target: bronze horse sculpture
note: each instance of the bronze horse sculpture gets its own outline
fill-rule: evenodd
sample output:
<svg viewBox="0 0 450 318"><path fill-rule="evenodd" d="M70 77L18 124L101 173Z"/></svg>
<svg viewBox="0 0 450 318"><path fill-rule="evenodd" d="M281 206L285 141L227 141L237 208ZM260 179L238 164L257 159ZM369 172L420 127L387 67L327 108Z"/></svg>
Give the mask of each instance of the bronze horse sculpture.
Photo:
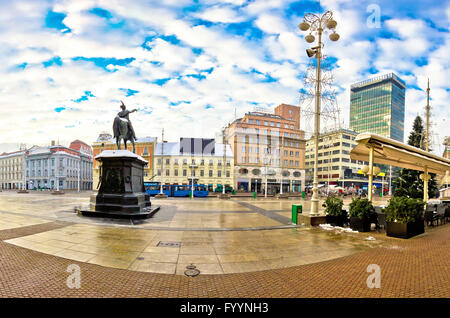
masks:
<svg viewBox="0 0 450 318"><path fill-rule="evenodd" d="M114 120L113 124L113 128L114 136L116 139L117 150L121 150L121 140L125 141L124 142L124 147L127 151L127 141L131 141L133 148L133 153L135 153L135 146L134 142L136 138L131 122L129 119L129 114L138 110L135 109L129 112L121 100L121 106L122 111L118 113Z"/></svg>

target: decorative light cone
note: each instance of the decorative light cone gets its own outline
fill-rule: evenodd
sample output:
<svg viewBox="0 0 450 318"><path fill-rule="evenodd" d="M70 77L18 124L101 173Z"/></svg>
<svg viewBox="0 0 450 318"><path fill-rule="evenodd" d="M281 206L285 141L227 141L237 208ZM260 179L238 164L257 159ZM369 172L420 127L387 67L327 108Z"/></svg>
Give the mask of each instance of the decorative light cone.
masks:
<svg viewBox="0 0 450 318"><path fill-rule="evenodd" d="M426 180L424 180L424 178L425 175L424 174L420 174L420 176L419 176L421 180L425 181L429 181L431 177L428 173L427 176Z"/></svg>
<svg viewBox="0 0 450 318"><path fill-rule="evenodd" d="M299 24L299 29L303 31L307 31L310 27L310 26L307 22L303 22Z"/></svg>
<svg viewBox="0 0 450 318"><path fill-rule="evenodd" d="M374 166L373 169L373 175L378 175L381 171L379 167L378 166Z"/></svg>
<svg viewBox="0 0 450 318"><path fill-rule="evenodd" d="M361 170L364 174L368 174L369 170L369 166L365 165L366 166L363 166Z"/></svg>
<svg viewBox="0 0 450 318"><path fill-rule="evenodd" d="M308 43L313 43L315 41L315 37L311 34L310 34L306 36L305 39Z"/></svg>
<svg viewBox="0 0 450 318"><path fill-rule="evenodd" d="M336 28L337 24L337 22L335 20L331 19L329 20L328 20L326 24L327 28L332 29Z"/></svg>
<svg viewBox="0 0 450 318"><path fill-rule="evenodd" d="M331 34L330 35L329 37L331 41L336 41L340 38L339 34L338 34L335 32Z"/></svg>

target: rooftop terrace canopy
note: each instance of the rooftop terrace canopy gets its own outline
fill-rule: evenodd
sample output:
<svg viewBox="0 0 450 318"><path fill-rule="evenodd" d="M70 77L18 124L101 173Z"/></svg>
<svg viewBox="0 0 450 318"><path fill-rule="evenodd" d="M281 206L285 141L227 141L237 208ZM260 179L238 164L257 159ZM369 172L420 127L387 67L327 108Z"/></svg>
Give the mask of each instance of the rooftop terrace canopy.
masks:
<svg viewBox="0 0 450 318"><path fill-rule="evenodd" d="M425 171L425 166L429 172L441 175L445 175L446 171L450 171L450 160L441 157L412 146L404 144L395 140L371 133L361 133L354 139L359 144L354 148L353 148L350 154L351 159L368 161L371 146L374 146L374 162L381 164L396 166L416 170Z"/></svg>

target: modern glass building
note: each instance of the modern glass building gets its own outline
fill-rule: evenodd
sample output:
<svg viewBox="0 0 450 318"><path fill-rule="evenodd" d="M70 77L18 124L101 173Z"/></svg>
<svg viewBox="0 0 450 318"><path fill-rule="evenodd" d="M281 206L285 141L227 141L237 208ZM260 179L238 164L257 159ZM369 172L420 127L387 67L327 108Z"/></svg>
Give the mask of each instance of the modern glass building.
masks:
<svg viewBox="0 0 450 318"><path fill-rule="evenodd" d="M404 136L405 100L405 82L392 73L381 76L351 85L350 122L350 129L359 133L368 132L375 133L403 142Z"/></svg>

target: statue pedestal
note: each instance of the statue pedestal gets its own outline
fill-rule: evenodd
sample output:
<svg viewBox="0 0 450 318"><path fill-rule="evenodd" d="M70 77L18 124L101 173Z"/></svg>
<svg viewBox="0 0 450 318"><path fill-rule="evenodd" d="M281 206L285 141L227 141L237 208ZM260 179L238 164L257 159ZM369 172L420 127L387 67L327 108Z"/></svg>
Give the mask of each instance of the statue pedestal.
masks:
<svg viewBox="0 0 450 318"><path fill-rule="evenodd" d="M148 163L143 158L127 150L105 150L94 158L101 162L100 173L101 184L97 194L91 195L90 202L90 210L79 210L81 214L89 216L132 217L149 217L159 209L151 209L151 204L149 195L145 192L143 180L144 174L144 167Z"/></svg>

